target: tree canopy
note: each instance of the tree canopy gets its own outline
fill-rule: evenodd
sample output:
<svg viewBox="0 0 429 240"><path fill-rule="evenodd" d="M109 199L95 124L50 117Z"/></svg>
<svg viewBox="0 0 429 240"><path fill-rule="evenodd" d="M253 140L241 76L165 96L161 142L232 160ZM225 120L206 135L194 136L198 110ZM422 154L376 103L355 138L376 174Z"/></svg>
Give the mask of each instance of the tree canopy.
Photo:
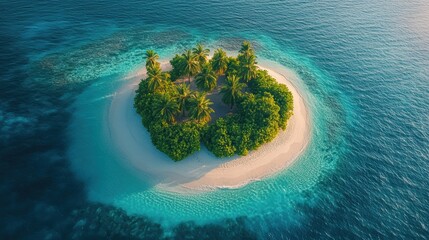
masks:
<svg viewBox="0 0 429 240"><path fill-rule="evenodd" d="M182 72L188 76L189 84L191 80L190 79L193 75L197 74L200 69L200 66L196 56L191 50L187 50L186 52L182 54L183 59L181 64Z"/></svg>
<svg viewBox="0 0 429 240"><path fill-rule="evenodd" d="M189 101L192 96L192 93L190 89L189 85L183 84L184 83L177 85L177 90L176 101L177 101L179 106L179 110L183 113L183 116L185 116L185 111L187 108L189 104Z"/></svg>
<svg viewBox="0 0 429 240"><path fill-rule="evenodd" d="M205 64L202 68L200 73L196 74L195 80L196 84L199 89L204 91L207 92L211 91L216 87L217 83L217 77L216 75L209 64Z"/></svg>
<svg viewBox="0 0 429 240"><path fill-rule="evenodd" d="M210 107L213 103L212 101L206 98L206 94L204 93L198 93L192 96L190 103L189 112L190 118L198 122L199 123L205 123L210 122L211 118L210 114L214 112L214 110Z"/></svg>
<svg viewBox="0 0 429 240"><path fill-rule="evenodd" d="M192 51L200 65L200 67L207 63L208 55L209 57L210 50L205 48L204 47L202 44L197 44L197 45Z"/></svg>
<svg viewBox="0 0 429 240"><path fill-rule="evenodd" d="M225 81L225 85L222 87L221 92L223 94L222 101L226 104L227 104L232 108L240 96L244 87L245 87L245 84L240 82L238 77L236 75L232 75L227 77Z"/></svg>
<svg viewBox="0 0 429 240"><path fill-rule="evenodd" d="M157 67L161 66L160 65L157 61L159 59L159 55L153 50L147 50L145 53L146 64L146 68Z"/></svg>
<svg viewBox="0 0 429 240"><path fill-rule="evenodd" d="M172 82L173 81L174 81L181 77L185 75L184 71L183 66L184 59L182 55L176 54L170 62L172 69L170 72Z"/></svg>
<svg viewBox="0 0 429 240"><path fill-rule="evenodd" d="M239 65L240 63L239 69L239 73L244 82L246 82L246 83L253 79L257 76L256 57L257 56L251 55L247 55L249 56L243 55L239 55Z"/></svg>
<svg viewBox="0 0 429 240"><path fill-rule="evenodd" d="M167 95L160 95L160 97L155 99L153 113L156 118L161 121L171 124L176 122L176 116L177 114L180 110L179 106L177 102L174 98L171 98Z"/></svg>
<svg viewBox="0 0 429 240"><path fill-rule="evenodd" d="M212 67L216 74L220 75L224 74L227 69L228 65L228 59L227 55L225 51L219 48L215 51L212 59L211 60Z"/></svg>
<svg viewBox="0 0 429 240"><path fill-rule="evenodd" d="M244 41L237 57L228 57L223 49L216 49L212 59L208 61L209 50L200 44L181 54L176 54L170 61L173 70L166 72L162 70L158 61L159 57L155 51L149 50L145 53L147 72L147 78L140 82L134 101L134 106L137 112L142 118L142 123L149 131L153 144L160 150L176 161L181 160L200 149L201 142L218 157L232 156L236 154L245 155L273 139L281 129L285 129L288 121L293 112L293 102L292 95L286 86L279 83L265 71L259 70L256 64L256 56L250 42ZM211 117L214 112L213 103L209 97L219 94L229 113L224 116L218 116L216 120ZM190 84L183 83L173 82L179 79L187 78L189 83L194 75L195 86L200 90L192 91ZM217 88L217 83L222 84Z"/></svg>
<svg viewBox="0 0 429 240"><path fill-rule="evenodd" d="M155 66L147 68L147 72L148 78L147 77L149 91L154 92L156 92L161 91L165 89L165 73L164 75L160 67L156 66Z"/></svg>
<svg viewBox="0 0 429 240"><path fill-rule="evenodd" d="M240 50L239 51L240 54L245 56L247 57L253 55L254 55L254 51L252 45L251 47L251 43L248 41L244 41L241 46Z"/></svg>

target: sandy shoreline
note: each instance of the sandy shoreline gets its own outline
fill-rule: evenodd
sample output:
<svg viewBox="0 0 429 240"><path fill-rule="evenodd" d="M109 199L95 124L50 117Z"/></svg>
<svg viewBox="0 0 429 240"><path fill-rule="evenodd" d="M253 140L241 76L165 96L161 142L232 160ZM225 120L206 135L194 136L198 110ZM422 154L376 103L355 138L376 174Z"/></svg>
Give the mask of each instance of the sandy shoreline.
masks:
<svg viewBox="0 0 429 240"><path fill-rule="evenodd" d="M207 190L219 188L236 188L274 174L284 169L293 163L296 158L304 151L309 141L311 130L308 110L302 97L289 79L293 80L296 76L285 76L271 69L266 65L258 65L261 69L266 70L279 82L287 85L294 97L294 113L288 123L286 131L281 131L273 141L262 146L257 150L244 157L237 156L226 159L218 159L204 147L198 152L179 162L174 162L161 152L155 148L151 142L149 134L141 123L141 118L135 111L133 107L134 92L145 72L144 68L138 70L127 77L123 86L116 92L108 109L106 124L107 135L117 148L124 164L131 168L135 174L145 176L156 187L175 192L190 192ZM171 67L167 61L161 64L164 70Z"/></svg>

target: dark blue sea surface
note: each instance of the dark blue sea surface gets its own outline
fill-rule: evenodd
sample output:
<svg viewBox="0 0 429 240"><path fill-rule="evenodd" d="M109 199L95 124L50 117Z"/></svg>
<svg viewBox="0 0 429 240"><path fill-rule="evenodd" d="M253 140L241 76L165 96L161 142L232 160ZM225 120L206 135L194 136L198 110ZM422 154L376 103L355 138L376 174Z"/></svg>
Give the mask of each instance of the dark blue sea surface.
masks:
<svg viewBox="0 0 429 240"><path fill-rule="evenodd" d="M424 0L408 1L251 1L82 1L0 1L0 239L321 239L429 239L429 2ZM80 107L90 106L86 110L96 109L94 102L100 103L109 97L90 89L104 90L117 87L119 79L142 64L144 50L155 49L163 59L201 42L211 48L222 47L231 51L237 50L244 39L251 40L260 58L276 62L296 72L308 94L309 106L313 113L313 139L304 156L289 171L239 190L222 190L200 199L183 199L151 194L144 209L128 208L123 204L90 199L92 188L72 167L70 153L70 131ZM202 209L201 201L209 202L215 209L221 196L234 204L228 212L217 211L215 220L209 216L212 210L179 215L187 209ZM177 215L177 219L157 219L157 210L159 216ZM89 93L94 95L86 102L81 99ZM171 205L171 201L177 203L176 210ZM93 156L87 152L81 152L86 156Z"/></svg>

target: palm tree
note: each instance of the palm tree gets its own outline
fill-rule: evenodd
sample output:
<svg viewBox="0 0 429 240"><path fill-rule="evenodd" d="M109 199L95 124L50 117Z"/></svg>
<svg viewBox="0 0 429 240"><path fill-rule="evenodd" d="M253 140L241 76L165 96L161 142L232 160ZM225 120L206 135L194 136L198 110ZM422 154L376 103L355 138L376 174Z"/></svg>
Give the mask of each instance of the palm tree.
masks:
<svg viewBox="0 0 429 240"><path fill-rule="evenodd" d="M183 58L183 64L182 68L184 73L187 75L188 75L188 80L190 84L190 80L191 76L196 74L199 70L199 63L194 55L191 50L187 50L186 52L182 54Z"/></svg>
<svg viewBox="0 0 429 240"><path fill-rule="evenodd" d="M206 64L207 65L204 65L200 73L197 74L195 78L195 81L198 88L206 92L211 91L216 87L217 83L217 78L210 65Z"/></svg>
<svg viewBox="0 0 429 240"><path fill-rule="evenodd" d="M175 120L176 115L180 112L178 104L174 98L171 98L167 95L162 95L158 98L156 98L156 100L154 104L154 108L153 113L154 115L159 117L160 119L161 120L171 124L176 122L176 118Z"/></svg>
<svg viewBox="0 0 429 240"><path fill-rule="evenodd" d="M240 60L240 75L244 81L245 82L249 82L249 81L257 76L256 57L253 55L246 56L242 55L243 56L239 56Z"/></svg>
<svg viewBox="0 0 429 240"><path fill-rule="evenodd" d="M238 98L241 94L241 90L245 87L245 84L240 82L238 77L235 75L231 75L226 78L225 83L220 92L222 94L223 94L222 100L225 104L229 104L231 109L232 109Z"/></svg>
<svg viewBox="0 0 429 240"><path fill-rule="evenodd" d="M207 62L207 58L210 52L210 50L209 49L205 49L203 45L199 43L194 49L193 47L193 55L194 53L196 57L198 62L199 62L200 66L202 66Z"/></svg>
<svg viewBox="0 0 429 240"><path fill-rule="evenodd" d="M197 93L193 98L192 103L190 107L190 115L191 119L195 120L201 123L205 123L210 121L212 117L209 115L215 111L210 107L213 103L210 99L206 98L206 94L204 93Z"/></svg>
<svg viewBox="0 0 429 240"><path fill-rule="evenodd" d="M228 60L227 69L225 73L228 77L228 75L237 74L239 73L240 65L239 60L237 58L233 57L229 57Z"/></svg>
<svg viewBox="0 0 429 240"><path fill-rule="evenodd" d="M148 85L148 89L150 92L154 92L163 90L165 86L165 81L164 83L165 76L159 66L154 66L147 69L148 78L147 76Z"/></svg>
<svg viewBox="0 0 429 240"><path fill-rule="evenodd" d="M185 115L185 109L187 108L189 101L192 95L192 93L189 87L189 85L185 84L182 83L177 86L177 91L178 93L176 97L179 106L179 110L182 111L183 115L184 117Z"/></svg>
<svg viewBox="0 0 429 240"><path fill-rule="evenodd" d="M241 46L241 50L240 48L239 53L247 57L253 55L254 55L254 51L252 47L250 42L248 41L244 41Z"/></svg>
<svg viewBox="0 0 429 240"><path fill-rule="evenodd" d="M159 55L153 50L147 50L145 54L146 63L146 67L147 69L155 66L159 66L160 64L156 61L159 59Z"/></svg>
<svg viewBox="0 0 429 240"><path fill-rule="evenodd" d="M212 66L214 71L219 75L220 75L224 74L227 69L228 62L228 58L227 57L226 52L219 48L215 52L212 59Z"/></svg>

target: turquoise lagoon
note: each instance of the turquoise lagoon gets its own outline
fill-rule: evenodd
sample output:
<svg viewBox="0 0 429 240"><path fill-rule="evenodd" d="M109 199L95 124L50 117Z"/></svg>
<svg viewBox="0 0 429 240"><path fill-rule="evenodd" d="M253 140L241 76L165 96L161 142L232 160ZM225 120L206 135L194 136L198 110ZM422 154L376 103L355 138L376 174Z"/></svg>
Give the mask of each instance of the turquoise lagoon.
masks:
<svg viewBox="0 0 429 240"><path fill-rule="evenodd" d="M192 236L197 239L313 239L337 238L356 239L423 239L428 238L429 200L428 196L429 142L428 114L429 104L429 5L426 1L402 2L380 1L332 1L328 2L276 1L245 2L197 1L126 1L122 2L100 1L40 1L30 4L26 1L0 2L0 9L8 9L0 15L0 82L0 135L2 220L0 236L4 239L90 239L98 238L177 239ZM182 194L166 192L154 187L149 176L139 176L121 163L121 156L105 136L106 111L116 91L125 83L124 77L142 66L144 50L155 49L164 60L200 42L212 49L219 47L235 52L245 38L254 44L260 62L271 65L278 71L293 71L297 77L296 83L303 92L311 113L312 131L311 142L301 157L289 168L273 176L236 189L223 189L197 194Z"/></svg>

